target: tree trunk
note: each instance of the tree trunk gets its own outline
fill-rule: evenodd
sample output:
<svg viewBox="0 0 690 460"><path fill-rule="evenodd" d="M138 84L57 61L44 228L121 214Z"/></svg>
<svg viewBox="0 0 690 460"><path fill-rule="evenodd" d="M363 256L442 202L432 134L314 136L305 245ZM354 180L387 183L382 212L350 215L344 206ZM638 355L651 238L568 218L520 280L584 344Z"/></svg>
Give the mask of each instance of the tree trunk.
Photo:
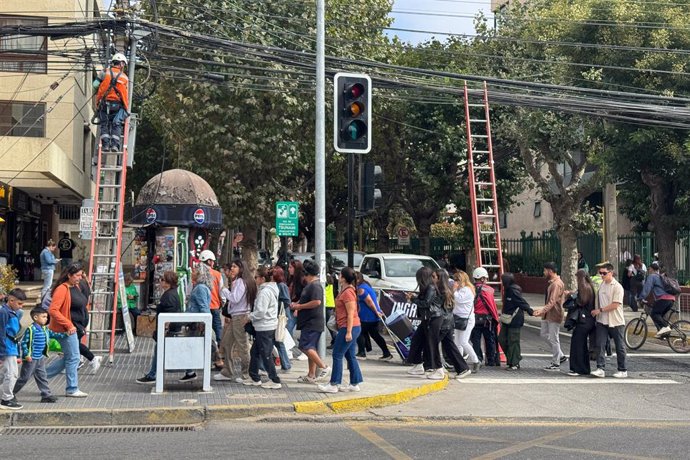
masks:
<svg viewBox="0 0 690 460"><path fill-rule="evenodd" d="M259 227L255 224L247 224L243 229L243 239L240 243L242 250L242 258L249 270L253 273L255 272L258 266L258 257L257 234Z"/></svg>
<svg viewBox="0 0 690 460"><path fill-rule="evenodd" d="M376 228L377 235L376 242L376 252L382 253L386 253L390 252L390 240L388 232L388 226L390 214L389 210L387 210L382 214L377 214L374 218L374 224Z"/></svg>
<svg viewBox="0 0 690 460"><path fill-rule="evenodd" d="M577 234L573 228L567 225L557 231L559 237L561 248L561 277L565 285L566 289L576 289L577 284L575 274L577 271Z"/></svg>
<svg viewBox="0 0 690 460"><path fill-rule="evenodd" d="M428 219L422 218L415 222L417 230L420 243L420 253L423 255L430 255L430 239L431 227L432 221Z"/></svg>
<svg viewBox="0 0 690 460"><path fill-rule="evenodd" d="M660 176L642 170L641 175L642 180L650 191L651 205L650 209L651 213L651 229L655 234L656 243L660 262L670 276L677 277L677 267L675 257L675 246L678 228L669 217L673 215L673 203L675 199L668 184Z"/></svg>

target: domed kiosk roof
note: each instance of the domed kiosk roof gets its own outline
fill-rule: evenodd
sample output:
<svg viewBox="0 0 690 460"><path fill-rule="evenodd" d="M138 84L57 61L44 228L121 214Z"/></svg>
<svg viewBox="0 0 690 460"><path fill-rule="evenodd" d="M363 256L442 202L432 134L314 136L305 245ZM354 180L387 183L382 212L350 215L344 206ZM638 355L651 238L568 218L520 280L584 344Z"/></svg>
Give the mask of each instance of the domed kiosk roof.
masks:
<svg viewBox="0 0 690 460"><path fill-rule="evenodd" d="M199 176L189 171L178 169L168 170L151 178L144 186L141 190L136 201L137 206L153 203L158 204L187 204L192 205L219 206L216 194L207 182Z"/></svg>
<svg viewBox="0 0 690 460"><path fill-rule="evenodd" d="M133 225L151 225L193 227L218 228L222 227L222 212L215 193L206 181L199 176L189 171L179 169L167 170L151 178L141 190L137 198L132 219L129 223Z"/></svg>

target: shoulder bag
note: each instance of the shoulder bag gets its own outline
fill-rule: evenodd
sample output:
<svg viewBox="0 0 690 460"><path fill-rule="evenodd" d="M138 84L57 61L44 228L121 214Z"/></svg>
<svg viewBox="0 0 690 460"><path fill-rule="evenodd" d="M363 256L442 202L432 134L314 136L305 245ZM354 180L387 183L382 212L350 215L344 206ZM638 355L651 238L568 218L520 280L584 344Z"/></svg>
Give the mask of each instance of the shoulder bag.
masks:
<svg viewBox="0 0 690 460"><path fill-rule="evenodd" d="M467 329L469 319L474 313L474 305L473 305L469 314L467 317L462 317L458 315L453 314L454 322L454 327L455 329L463 331Z"/></svg>
<svg viewBox="0 0 690 460"><path fill-rule="evenodd" d="M277 324L275 332L275 342L283 342L285 338L287 323L287 318L284 303L280 301L280 297L278 297L278 311Z"/></svg>

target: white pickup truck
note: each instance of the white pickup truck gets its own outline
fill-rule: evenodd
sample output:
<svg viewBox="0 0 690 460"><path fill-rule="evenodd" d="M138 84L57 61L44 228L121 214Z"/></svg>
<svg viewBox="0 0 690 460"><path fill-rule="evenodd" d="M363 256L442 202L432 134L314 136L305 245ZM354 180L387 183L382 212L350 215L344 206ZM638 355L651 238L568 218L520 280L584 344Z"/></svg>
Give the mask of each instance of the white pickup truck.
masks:
<svg viewBox="0 0 690 460"><path fill-rule="evenodd" d="M388 253L377 253L375 254L367 254L363 259L360 265L359 270L367 281L376 289L397 289L409 291L413 291L417 288L416 273L419 268L427 266L435 270L440 267L435 260L429 256L408 254Z"/></svg>

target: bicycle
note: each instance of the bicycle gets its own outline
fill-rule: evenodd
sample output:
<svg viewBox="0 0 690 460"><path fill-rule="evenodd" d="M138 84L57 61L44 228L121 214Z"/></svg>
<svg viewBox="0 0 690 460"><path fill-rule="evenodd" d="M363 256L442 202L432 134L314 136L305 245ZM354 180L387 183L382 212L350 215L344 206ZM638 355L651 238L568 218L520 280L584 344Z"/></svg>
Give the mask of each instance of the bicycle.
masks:
<svg viewBox="0 0 690 460"><path fill-rule="evenodd" d="M690 321L682 320L678 320L678 310L673 308L663 316L672 330L659 339L667 341L670 348L677 353L686 353L690 352ZM643 307L640 317L632 319L626 324L624 337L626 345L630 350L636 350L642 347L646 341L648 332L648 327L647 320L651 313L651 307L646 302L642 301L638 304Z"/></svg>

